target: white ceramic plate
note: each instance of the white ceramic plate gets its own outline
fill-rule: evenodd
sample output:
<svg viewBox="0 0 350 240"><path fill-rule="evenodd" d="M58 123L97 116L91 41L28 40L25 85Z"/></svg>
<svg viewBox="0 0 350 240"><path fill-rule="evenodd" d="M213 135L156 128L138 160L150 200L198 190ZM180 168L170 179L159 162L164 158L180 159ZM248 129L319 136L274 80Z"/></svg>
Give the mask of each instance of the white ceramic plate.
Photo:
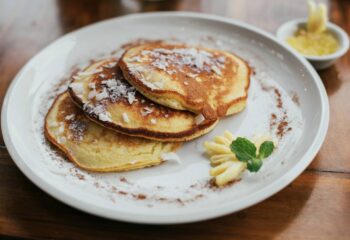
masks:
<svg viewBox="0 0 350 240"><path fill-rule="evenodd" d="M16 164L27 177L43 190L57 199L71 206L90 213L107 218L132 222L162 224L192 222L216 217L235 212L262 201L280 190L292 181L305 169L315 156L323 141L328 127L329 109L326 92L318 75L306 60L296 55L265 32L248 25L228 19L208 15L189 13L151 13L131 15L101 22L68 34L51 44L30 60L17 75L7 92L2 111L2 129L7 148ZM169 39L173 37L189 44L199 44L233 51L248 61L254 71L249 92L248 106L243 112L225 119L210 133L200 138L185 144L178 152L182 163L167 162L157 167L124 173L95 174L82 171L57 155L44 139L42 131L43 118L56 93L51 90L78 64L86 64L88 60L107 56L122 44L138 38L157 39ZM209 179L208 171L210 167L202 146L203 142L210 139L228 129L236 135L251 137L255 134L270 134L277 139L278 131L277 126L284 120L288 122L288 129L284 127L285 135L279 138L278 148L270 158L265 161L263 169L256 174L245 173L241 181L221 190L210 188L207 183ZM280 99L284 106L277 107L278 91L281 95ZM277 116L276 124L271 120L271 113ZM65 87L64 83L58 91L63 91Z"/></svg>

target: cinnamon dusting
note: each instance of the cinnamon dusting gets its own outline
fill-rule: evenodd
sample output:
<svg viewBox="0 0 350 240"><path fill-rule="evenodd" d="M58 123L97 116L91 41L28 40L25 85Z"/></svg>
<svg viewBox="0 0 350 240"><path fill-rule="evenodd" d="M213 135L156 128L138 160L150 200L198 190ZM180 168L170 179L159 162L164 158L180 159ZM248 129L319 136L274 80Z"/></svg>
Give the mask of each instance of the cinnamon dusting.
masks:
<svg viewBox="0 0 350 240"><path fill-rule="evenodd" d="M282 139L285 135L287 133L293 129L289 126L289 122L287 112L284 107L282 96L282 95L279 89L273 86L267 85L266 85L260 81L259 81L262 90L267 92L271 92L274 94L276 101L276 106L278 110L282 113L281 116L278 116L277 113L271 113L270 118L269 127L270 125L270 131L275 131L276 136L280 139Z"/></svg>

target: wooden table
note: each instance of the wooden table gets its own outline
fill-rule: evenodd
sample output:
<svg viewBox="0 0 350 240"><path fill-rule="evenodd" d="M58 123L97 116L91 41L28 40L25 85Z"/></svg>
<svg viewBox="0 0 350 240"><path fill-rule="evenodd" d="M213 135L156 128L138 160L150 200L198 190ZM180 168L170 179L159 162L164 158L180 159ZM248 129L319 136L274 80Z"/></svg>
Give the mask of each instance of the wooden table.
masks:
<svg viewBox="0 0 350 240"><path fill-rule="evenodd" d="M350 139L350 105L348 99L350 92L350 55L349 53L332 67L319 73L327 89L330 102L331 115L329 131L322 149L307 170L290 185L280 192L262 203L237 213L209 221L184 225L164 226L151 226L130 224L106 220L83 213L67 206L52 198L32 184L17 168L11 159L1 138L0 157L0 236L8 236L26 238L89 239L102 238L125 239L250 239L264 239L268 238L287 239L350 239L350 148L347 144ZM135 12L171 10L182 10L211 13L245 21L273 33L279 25L288 20L305 16L307 12L305 0L182 0L171 0L160 2L145 2L134 0L113 1L105 0L64 0L60 1L38 0L0 0L0 95L2 100L8 86L15 75L24 64L42 48L63 34L97 21ZM350 32L350 1L335 0L325 3L329 6L331 20Z"/></svg>

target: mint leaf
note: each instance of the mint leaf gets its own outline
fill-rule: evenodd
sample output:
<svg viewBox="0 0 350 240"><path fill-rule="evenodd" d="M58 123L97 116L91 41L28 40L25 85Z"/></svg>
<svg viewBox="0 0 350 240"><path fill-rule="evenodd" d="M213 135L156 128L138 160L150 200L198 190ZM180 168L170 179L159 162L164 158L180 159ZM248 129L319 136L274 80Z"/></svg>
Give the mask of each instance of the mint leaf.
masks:
<svg viewBox="0 0 350 240"><path fill-rule="evenodd" d="M231 151L235 154L238 160L247 163L247 169L251 172L258 172L261 167L263 163L263 161L262 160L270 156L274 149L274 145L272 141L266 141L262 143L259 149L259 153L257 157L256 154L256 149L257 151L255 144L245 138L239 137L231 143L230 147Z"/></svg>
<svg viewBox="0 0 350 240"><path fill-rule="evenodd" d="M257 172L261 167L263 163L261 159L255 158L252 159L247 161L247 169L251 172Z"/></svg>
<svg viewBox="0 0 350 240"><path fill-rule="evenodd" d="M259 149L259 151L258 158L260 159L264 159L270 156L274 149L274 145L272 141L266 141L262 143Z"/></svg>
<svg viewBox="0 0 350 240"><path fill-rule="evenodd" d="M256 148L254 144L246 138L239 137L231 143L230 148L233 153L235 153L236 156L239 161L241 161L245 162L254 158L256 158Z"/></svg>

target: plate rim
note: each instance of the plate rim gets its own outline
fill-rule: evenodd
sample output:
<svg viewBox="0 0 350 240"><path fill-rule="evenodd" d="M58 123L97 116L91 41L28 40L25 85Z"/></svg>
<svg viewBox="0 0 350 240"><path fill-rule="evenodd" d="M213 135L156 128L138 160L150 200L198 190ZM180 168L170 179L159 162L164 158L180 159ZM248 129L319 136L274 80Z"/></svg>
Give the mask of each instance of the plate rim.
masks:
<svg viewBox="0 0 350 240"><path fill-rule="evenodd" d="M110 219L135 223L152 224L176 224L202 221L234 213L263 201L283 189L300 175L312 161L318 152L326 136L329 124L329 107L328 96L321 79L309 62L287 45L281 42L273 35L259 28L243 22L225 17L210 14L181 11L171 11L167 12L135 13L119 17L112 18L94 23L88 25L66 34L53 41L28 60L28 61L15 76L6 92L1 113L1 127L5 144L8 151L12 159L23 174L39 188L54 198L72 207L88 213L94 215ZM311 75L314 81L321 99L321 113L320 126L310 147L303 155L299 162L290 169L281 177L264 188L264 192L258 191L251 197L242 204L242 200L234 210L230 204L221 205L207 211L197 212L196 214L177 216L179 215L164 216L160 216L145 214L137 214L129 213L121 215L115 214L119 211L111 211L105 208L97 207L91 203L83 202L77 198L66 194L59 189L53 186L40 177L29 167L24 164L25 160L20 157L12 140L8 130L7 117L9 99L14 87L21 77L22 72L43 52L52 45L59 41L72 35L77 32L109 22L126 20L129 19L160 17L158 16L169 17L190 18L208 20L230 24L241 27L254 32L265 37L271 41L281 46L298 60L306 69Z"/></svg>

